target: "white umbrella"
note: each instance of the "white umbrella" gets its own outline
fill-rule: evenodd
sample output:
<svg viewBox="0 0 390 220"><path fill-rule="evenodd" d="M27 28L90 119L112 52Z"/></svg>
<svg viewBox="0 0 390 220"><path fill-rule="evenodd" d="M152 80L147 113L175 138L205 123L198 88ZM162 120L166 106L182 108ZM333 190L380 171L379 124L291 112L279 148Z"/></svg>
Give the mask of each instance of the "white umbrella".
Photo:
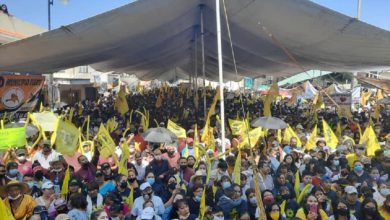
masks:
<svg viewBox="0 0 390 220"><path fill-rule="evenodd" d="M256 119L251 123L252 128L253 127L260 127L268 129L283 129L287 127L288 127L287 123L282 120L282 119L274 117L261 117Z"/></svg>
<svg viewBox="0 0 390 220"><path fill-rule="evenodd" d="M149 142L158 143L171 143L175 141L176 141L177 138L175 134L169 130L165 128L161 127L157 128L152 128L147 130L143 135L145 140Z"/></svg>

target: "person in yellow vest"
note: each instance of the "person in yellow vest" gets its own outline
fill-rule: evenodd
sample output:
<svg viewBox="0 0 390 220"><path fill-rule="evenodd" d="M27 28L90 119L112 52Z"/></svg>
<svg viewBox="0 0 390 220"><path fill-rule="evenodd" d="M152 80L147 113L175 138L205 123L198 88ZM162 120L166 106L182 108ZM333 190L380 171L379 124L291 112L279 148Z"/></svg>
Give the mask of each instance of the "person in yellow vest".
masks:
<svg viewBox="0 0 390 220"><path fill-rule="evenodd" d="M390 194L386 196L386 199L383 204L379 209L379 212L383 218L387 220L388 219L390 219Z"/></svg>
<svg viewBox="0 0 390 220"><path fill-rule="evenodd" d="M362 144L358 144L354 146L355 152L347 155L346 158L348 160L348 164L350 168L353 168L354 166L354 162L358 160L361 160L365 158L364 153L365 155L365 146Z"/></svg>
<svg viewBox="0 0 390 220"><path fill-rule="evenodd" d="M309 194L304 200L302 204L303 204L303 208L301 208L297 211L296 216L302 220L328 220L328 217L324 210L321 209L318 202L317 197L316 199L315 195Z"/></svg>
<svg viewBox="0 0 390 220"><path fill-rule="evenodd" d="M17 181L10 181L7 185L3 186L0 190L0 194L2 195L7 194L7 198L4 201L5 205L9 208L16 220L21 220L25 218L26 217L30 217L33 213L34 208L37 206L37 202L31 196L26 194L28 191L28 185Z"/></svg>

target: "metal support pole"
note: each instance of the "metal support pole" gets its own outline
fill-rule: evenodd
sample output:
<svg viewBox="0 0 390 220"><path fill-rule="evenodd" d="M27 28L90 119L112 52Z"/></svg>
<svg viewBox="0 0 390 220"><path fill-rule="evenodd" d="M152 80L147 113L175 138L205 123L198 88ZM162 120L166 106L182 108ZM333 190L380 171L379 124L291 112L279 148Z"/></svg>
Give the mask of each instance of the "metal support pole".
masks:
<svg viewBox="0 0 390 220"><path fill-rule="evenodd" d="M357 0L357 19L360 20L361 18L361 0Z"/></svg>
<svg viewBox="0 0 390 220"><path fill-rule="evenodd" d="M51 6L53 6L54 2L54 0L48 0L48 30L51 30Z"/></svg>
<svg viewBox="0 0 390 220"><path fill-rule="evenodd" d="M206 88L206 84L205 79L206 81L205 74L205 53L204 34L204 19L203 10L204 6L202 5L200 6L201 20L201 35L202 59L202 66L203 84L203 95L204 113L204 118L206 122L207 112L207 107Z"/></svg>
<svg viewBox="0 0 390 220"><path fill-rule="evenodd" d="M223 154L225 151L225 119L224 98L224 93L223 72L223 67L222 52L221 33L221 29L220 8L220 0L216 0L216 17L217 37L218 57L219 80L220 92L220 103L221 123L221 149Z"/></svg>
<svg viewBox="0 0 390 220"><path fill-rule="evenodd" d="M199 106L197 94L198 88L197 82L198 76L198 39L198 28L195 29L194 44L194 64L194 71L195 75L193 79L193 86L194 90L193 94L194 102L196 113L197 116L198 112L198 108Z"/></svg>

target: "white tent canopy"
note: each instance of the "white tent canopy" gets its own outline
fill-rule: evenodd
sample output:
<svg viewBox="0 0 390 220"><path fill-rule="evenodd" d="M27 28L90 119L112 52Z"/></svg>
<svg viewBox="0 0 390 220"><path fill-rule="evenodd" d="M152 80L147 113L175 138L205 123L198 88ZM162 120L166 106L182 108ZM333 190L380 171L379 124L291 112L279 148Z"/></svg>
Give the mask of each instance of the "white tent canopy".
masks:
<svg viewBox="0 0 390 220"><path fill-rule="evenodd" d="M88 19L19 41L0 46L0 71L8 71L37 74L54 72L79 65L91 65L98 71L111 71L122 73L136 74L140 79L147 80L161 78L184 77L188 74L194 74L195 65L198 66L198 73L201 77L200 4L204 11L206 78L213 80L218 79L217 53L215 23L215 0L140 0L119 8ZM372 26L323 7L306 0L226 0L227 9L230 20L233 42L240 76L258 77L265 75L286 76L303 71L286 54L280 46L287 48L305 70L318 69L329 71L343 71L370 70L390 66L390 32ZM224 80L236 80L225 22L222 18ZM194 60L195 48L197 48L197 61Z"/></svg>

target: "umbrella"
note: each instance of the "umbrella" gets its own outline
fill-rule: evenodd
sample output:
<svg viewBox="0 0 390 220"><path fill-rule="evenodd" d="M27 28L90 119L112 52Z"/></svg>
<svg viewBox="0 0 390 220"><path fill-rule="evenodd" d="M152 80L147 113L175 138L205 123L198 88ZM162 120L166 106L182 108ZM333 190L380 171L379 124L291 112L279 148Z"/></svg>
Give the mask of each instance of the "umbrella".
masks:
<svg viewBox="0 0 390 220"><path fill-rule="evenodd" d="M143 134L145 142L146 141L156 143L171 143L175 141L176 141L177 138L175 134L166 128L160 127L156 128L151 128L149 129Z"/></svg>
<svg viewBox="0 0 390 220"><path fill-rule="evenodd" d="M27 124L26 131L26 137L28 138L33 136L38 133L39 129L34 126L30 124L28 126ZM25 122L19 122L15 123L9 123L4 126L6 128L16 128L23 127L25 126Z"/></svg>
<svg viewBox="0 0 390 220"><path fill-rule="evenodd" d="M283 129L287 127L288 127L287 123L282 120L282 119L274 117L261 117L256 119L251 123L252 128L253 127L262 127L268 129Z"/></svg>
<svg viewBox="0 0 390 220"><path fill-rule="evenodd" d="M384 98L379 100L376 102L379 104L387 105L390 104L390 98Z"/></svg>

